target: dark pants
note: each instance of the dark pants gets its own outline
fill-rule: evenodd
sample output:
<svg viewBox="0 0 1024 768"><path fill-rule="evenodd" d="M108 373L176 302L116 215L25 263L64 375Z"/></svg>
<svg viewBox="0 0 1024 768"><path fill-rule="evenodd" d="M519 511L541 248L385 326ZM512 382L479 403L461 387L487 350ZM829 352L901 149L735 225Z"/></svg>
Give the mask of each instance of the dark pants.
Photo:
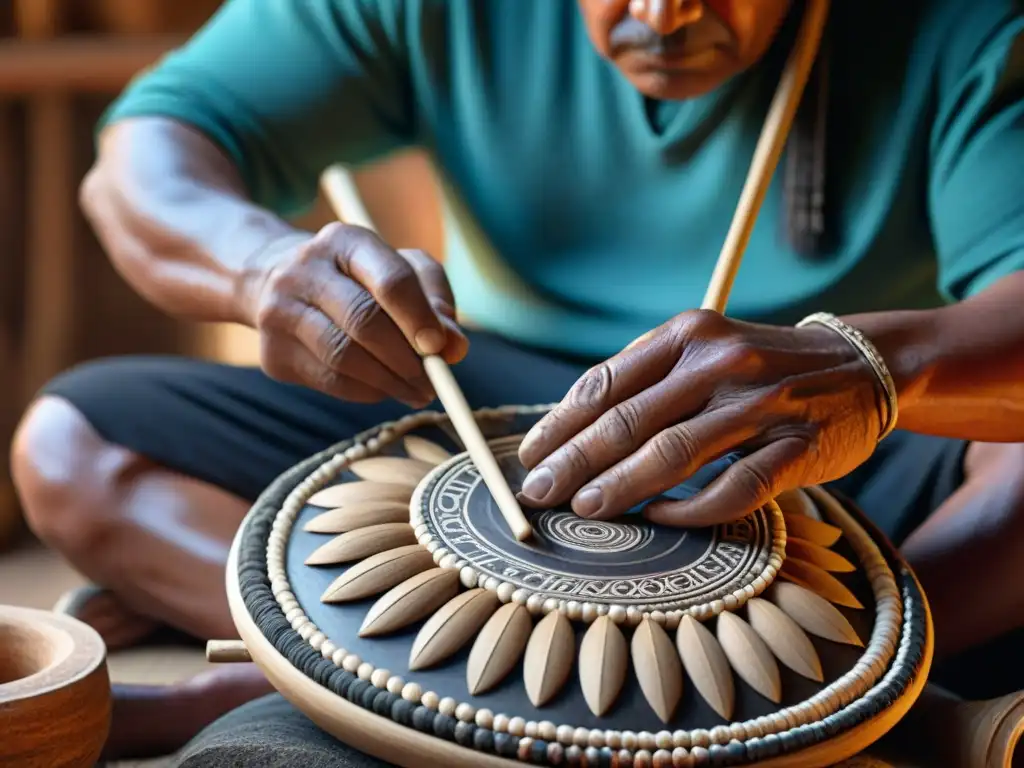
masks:
<svg viewBox="0 0 1024 768"><path fill-rule="evenodd" d="M45 392L71 401L104 440L129 449L169 469L209 483L252 502L277 475L336 442L379 423L408 414L409 408L393 401L370 405L347 403L308 389L273 381L258 370L178 358L127 357L93 362L72 370L51 382ZM966 442L898 432L890 436L867 463L834 486L856 501L897 544L932 513L962 482L962 462ZM469 358L452 369L473 408L559 401L589 364L519 347L489 335L472 334Z"/></svg>

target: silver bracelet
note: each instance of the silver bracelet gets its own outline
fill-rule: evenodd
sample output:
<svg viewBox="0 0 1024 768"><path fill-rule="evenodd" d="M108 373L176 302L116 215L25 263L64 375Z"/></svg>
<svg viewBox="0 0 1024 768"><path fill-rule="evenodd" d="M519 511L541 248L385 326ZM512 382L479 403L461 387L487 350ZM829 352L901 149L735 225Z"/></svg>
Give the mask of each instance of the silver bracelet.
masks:
<svg viewBox="0 0 1024 768"><path fill-rule="evenodd" d="M863 356L874 372L883 391L885 413L883 417L883 428L878 439L879 443L895 429L898 419L898 399L895 384L888 367L875 345L858 329L842 321L832 313L820 312L809 315L798 323L796 327L801 328L815 324L825 326L841 336Z"/></svg>

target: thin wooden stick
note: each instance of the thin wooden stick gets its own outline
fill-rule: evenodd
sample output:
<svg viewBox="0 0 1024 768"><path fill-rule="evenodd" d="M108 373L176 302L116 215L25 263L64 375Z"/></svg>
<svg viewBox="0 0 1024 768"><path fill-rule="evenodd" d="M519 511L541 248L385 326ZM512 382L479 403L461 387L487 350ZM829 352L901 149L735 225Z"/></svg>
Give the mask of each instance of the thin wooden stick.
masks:
<svg viewBox="0 0 1024 768"><path fill-rule="evenodd" d="M532 528L510 488L474 417L467 401L449 367L442 357L428 354L424 359L424 368L445 410L510 529L518 541L524 541L532 535ZM347 170L339 166L331 166L322 174L321 183L324 194L338 218L352 224L376 231L369 213L364 206L351 176Z"/></svg>
<svg viewBox="0 0 1024 768"><path fill-rule="evenodd" d="M800 101L818 52L830 5L829 0L809 0L796 43L788 61L773 99L753 156L750 169L732 222L702 304L702 308L724 313L742 258L751 236L761 207L784 149Z"/></svg>

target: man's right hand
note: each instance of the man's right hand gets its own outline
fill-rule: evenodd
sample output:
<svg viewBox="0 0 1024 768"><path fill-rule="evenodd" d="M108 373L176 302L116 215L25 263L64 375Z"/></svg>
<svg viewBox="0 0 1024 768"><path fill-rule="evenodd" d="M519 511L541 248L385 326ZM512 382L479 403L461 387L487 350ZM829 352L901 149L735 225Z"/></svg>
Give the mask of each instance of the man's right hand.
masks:
<svg viewBox="0 0 1024 768"><path fill-rule="evenodd" d="M414 407L423 407L435 396L422 364L421 355L438 354L452 364L464 358L469 343L455 321L454 296L441 265L422 251L395 251L368 229L333 222L311 238L296 237L269 249L249 268L242 299L244 317L260 334L261 368L274 379L304 385L349 401L374 403L391 397Z"/></svg>

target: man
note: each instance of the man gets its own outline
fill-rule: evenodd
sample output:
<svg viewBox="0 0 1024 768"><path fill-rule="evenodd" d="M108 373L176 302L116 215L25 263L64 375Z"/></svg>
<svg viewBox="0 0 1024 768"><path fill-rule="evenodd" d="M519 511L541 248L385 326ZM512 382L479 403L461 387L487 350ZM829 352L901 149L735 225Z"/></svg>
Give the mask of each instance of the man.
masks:
<svg viewBox="0 0 1024 768"><path fill-rule="evenodd" d="M475 406L565 400L523 446L525 505L568 503L582 516L612 517L732 450L745 456L694 501L649 510L662 523L688 525L736 517L787 488L831 481L853 494L910 558L931 598L942 659L1005 637L1024 623L1024 592L1016 571L1024 546L1024 281L1024 12L1015 0L837 1L818 85L831 84L827 128L828 162L812 164L810 212L830 225L796 228L807 237L779 237L779 223L799 196L775 180L724 316L693 310L701 301L804 6L797 0L231 0L191 42L132 85L104 120L96 163L82 188L82 204L117 268L144 297L182 319L246 323L260 332L262 372L166 358L102 361L72 371L50 384L24 418L15 444L14 473L33 529L105 590L80 611L118 648L166 624L200 638L234 636L222 586L227 546L250 502L277 474L341 438L433 400L419 354L442 353ZM443 271L426 253L396 251L366 231L338 224L310 234L285 223L314 200L318 174L331 163L360 164L413 144L427 148L443 176L462 226ZM207 720L268 689L257 673L234 667L120 705L112 751L157 751L174 746ZM823 309L871 340L881 372L835 328L794 324ZM147 744L125 742L129 719L160 715ZM465 332L456 323L455 305L483 331Z"/></svg>

